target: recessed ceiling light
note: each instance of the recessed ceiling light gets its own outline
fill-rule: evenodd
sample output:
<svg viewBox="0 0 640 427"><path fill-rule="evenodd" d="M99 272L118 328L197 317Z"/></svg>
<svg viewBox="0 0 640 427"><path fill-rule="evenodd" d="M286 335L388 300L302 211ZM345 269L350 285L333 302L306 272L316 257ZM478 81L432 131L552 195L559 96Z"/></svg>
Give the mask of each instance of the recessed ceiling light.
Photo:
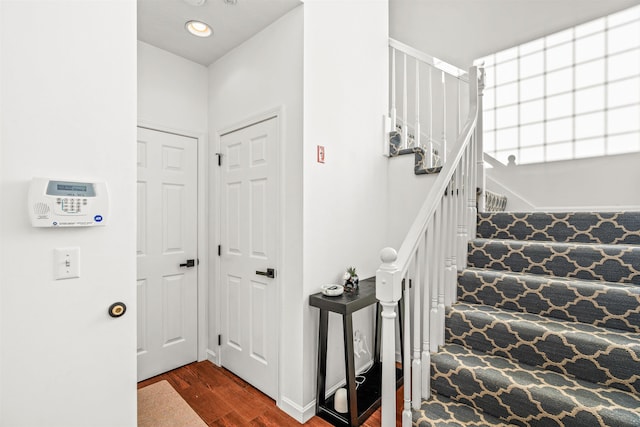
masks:
<svg viewBox="0 0 640 427"><path fill-rule="evenodd" d="M213 31L209 25L203 22L195 20L191 20L185 24L185 28L192 34L199 37L208 37L212 35Z"/></svg>

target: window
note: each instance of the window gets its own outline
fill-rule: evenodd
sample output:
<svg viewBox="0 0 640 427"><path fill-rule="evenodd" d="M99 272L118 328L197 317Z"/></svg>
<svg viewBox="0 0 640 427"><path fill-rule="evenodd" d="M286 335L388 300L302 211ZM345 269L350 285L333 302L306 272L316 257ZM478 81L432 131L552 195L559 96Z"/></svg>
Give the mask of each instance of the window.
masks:
<svg viewBox="0 0 640 427"><path fill-rule="evenodd" d="M618 154L640 151L640 5L483 58L486 72L483 111L485 151L503 163L507 164L509 156L514 155L518 164L534 163Z"/></svg>

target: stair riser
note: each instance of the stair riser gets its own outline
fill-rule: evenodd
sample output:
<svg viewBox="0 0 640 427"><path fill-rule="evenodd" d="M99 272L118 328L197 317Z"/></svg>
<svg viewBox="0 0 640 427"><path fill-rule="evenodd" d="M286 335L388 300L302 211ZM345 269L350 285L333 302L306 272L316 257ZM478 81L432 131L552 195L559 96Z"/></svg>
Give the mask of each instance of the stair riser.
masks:
<svg viewBox="0 0 640 427"><path fill-rule="evenodd" d="M477 236L483 238L569 242L575 242L609 244L640 244L640 213L636 212L614 213L522 213L502 212L500 213L479 213L478 218Z"/></svg>
<svg viewBox="0 0 640 427"><path fill-rule="evenodd" d="M469 242L468 263L470 267L485 268L502 271L510 271L591 280L626 283L640 284L640 246L627 246L566 244L537 242L519 242L513 241L477 239Z"/></svg>
<svg viewBox="0 0 640 427"><path fill-rule="evenodd" d="M520 276L499 272L480 270L465 270L458 276L458 294L459 300L477 304L482 304L515 311L544 315L564 320L579 322L605 327L640 333L640 287L625 286L596 282L570 281L544 276Z"/></svg>
<svg viewBox="0 0 640 427"><path fill-rule="evenodd" d="M640 340L626 339L619 334L606 332L595 334L592 326L576 324L571 328L561 330L557 321L543 322L526 320L526 315L494 314L463 305L448 310L446 321L446 341L490 354L503 357L581 379L640 394ZM464 310L468 307L472 310Z"/></svg>
<svg viewBox="0 0 640 427"><path fill-rule="evenodd" d="M495 358L490 365L478 355L454 352L450 353L441 352L433 356L431 370L433 390L452 399L466 404L516 425L539 427L569 427L598 426L637 427L640 423L640 400L631 395L613 391L602 392L590 387L588 383L569 379L554 373L529 369L503 358ZM585 388L580 397L571 394L571 390Z"/></svg>

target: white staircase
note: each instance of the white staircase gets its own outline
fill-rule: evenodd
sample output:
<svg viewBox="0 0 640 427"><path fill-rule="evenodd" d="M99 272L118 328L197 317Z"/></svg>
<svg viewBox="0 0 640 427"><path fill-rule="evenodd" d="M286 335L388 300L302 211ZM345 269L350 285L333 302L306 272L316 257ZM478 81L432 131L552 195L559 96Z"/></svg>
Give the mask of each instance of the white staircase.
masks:
<svg viewBox="0 0 640 427"><path fill-rule="evenodd" d="M411 426L411 408L418 409L422 400L430 396L429 379L430 353L443 343L445 310L455 300L457 274L466 264L467 242L475 233L477 208L476 191L484 189L483 153L481 116L483 79L482 70L474 66L467 73L393 40L391 44L391 96L390 131L400 135L397 151L423 149L422 168L439 174L416 218L399 248L384 248L381 252L382 263L376 275L376 295L382 306L382 356L383 362L382 395L382 427L394 426L396 409L395 394L395 308L402 297L405 305L404 334L404 407L402 417L402 427ZM395 147L390 143L389 156ZM481 196L479 209L483 209Z"/></svg>

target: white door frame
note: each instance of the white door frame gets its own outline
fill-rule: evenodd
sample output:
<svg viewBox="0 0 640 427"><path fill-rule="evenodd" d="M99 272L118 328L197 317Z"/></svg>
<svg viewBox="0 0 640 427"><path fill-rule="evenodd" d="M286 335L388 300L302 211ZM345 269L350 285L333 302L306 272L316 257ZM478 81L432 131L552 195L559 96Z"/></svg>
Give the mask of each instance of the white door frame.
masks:
<svg viewBox="0 0 640 427"><path fill-rule="evenodd" d="M143 120L138 120L137 127L188 137L197 140L197 162L198 166L197 181L197 236L197 258L199 262L197 273L197 294L198 298L197 307L197 360L201 361L207 359L207 333L208 329L207 320L208 284L209 258L208 253L208 239L199 236L207 236L209 223L208 219L208 201L207 197L208 179L207 161L208 153L207 134L187 130L177 129Z"/></svg>
<svg viewBox="0 0 640 427"><path fill-rule="evenodd" d="M220 220L221 198L221 169L218 165L218 157L216 153L221 153L221 139L224 135L272 118L276 119L277 137L275 141L278 146L275 150L278 154L277 163L277 195L278 217L276 234L278 251L275 266L278 278L278 286L276 290L276 296L277 306L273 308L276 315L276 365L278 382L276 396L276 404L280 407L281 397L281 374L283 370L280 364L282 324L282 316L281 312L283 292L283 286L286 281L286 270L283 262L284 258L284 192L284 164L285 166L283 123L285 119L284 108L280 106L251 116L215 131L209 152L209 160L210 170L215 172L209 174L211 194L209 211L217 213L210 219L210 263L212 274L210 275L211 289L210 301L212 310L214 308L215 327L211 336L218 336L221 332L221 309L220 305L221 287L221 261L216 250L221 240ZM221 367L220 347L217 342L211 342L211 347L207 352L207 359Z"/></svg>

